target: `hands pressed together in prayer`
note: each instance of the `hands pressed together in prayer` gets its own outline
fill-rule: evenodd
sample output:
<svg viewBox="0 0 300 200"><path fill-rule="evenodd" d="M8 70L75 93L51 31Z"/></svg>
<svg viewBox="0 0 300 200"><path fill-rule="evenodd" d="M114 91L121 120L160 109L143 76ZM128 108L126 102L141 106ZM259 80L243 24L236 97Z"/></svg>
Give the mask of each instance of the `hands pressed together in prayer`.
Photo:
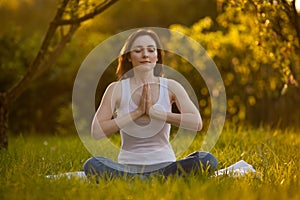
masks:
<svg viewBox="0 0 300 200"><path fill-rule="evenodd" d="M150 85L147 83L146 82L143 86L142 94L140 100L137 110L138 111L140 116L147 116L152 119L152 118L166 121L166 117L167 113L161 110L154 108L158 105L154 106L152 98L151 93Z"/></svg>

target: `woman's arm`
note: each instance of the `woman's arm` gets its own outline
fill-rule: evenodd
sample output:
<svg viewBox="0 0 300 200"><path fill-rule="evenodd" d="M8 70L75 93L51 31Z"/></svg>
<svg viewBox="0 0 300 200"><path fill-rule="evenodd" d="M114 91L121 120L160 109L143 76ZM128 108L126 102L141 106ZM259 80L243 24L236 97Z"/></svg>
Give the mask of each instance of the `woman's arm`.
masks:
<svg viewBox="0 0 300 200"><path fill-rule="evenodd" d="M184 129L200 131L202 128L202 121L201 116L198 110L191 100L190 99L187 93L181 84L180 84L176 81L169 79L168 82L168 87L171 94L171 96L174 101L179 109L180 113L176 113L168 112L166 113L160 110L154 109L156 108L151 107L149 112L151 117L166 121L166 122L178 127L184 128Z"/></svg>
<svg viewBox="0 0 300 200"><path fill-rule="evenodd" d="M146 100L145 98L141 98L139 107L134 111L124 115L113 118L113 112L117 104L120 103L121 95L122 91L119 82L112 82L107 88L103 96L99 107L93 119L91 130L92 135L95 140L99 139L103 137L108 136L118 131L130 122L142 116L145 112L145 104ZM143 94L145 91L143 89ZM141 96L146 96L145 94Z"/></svg>

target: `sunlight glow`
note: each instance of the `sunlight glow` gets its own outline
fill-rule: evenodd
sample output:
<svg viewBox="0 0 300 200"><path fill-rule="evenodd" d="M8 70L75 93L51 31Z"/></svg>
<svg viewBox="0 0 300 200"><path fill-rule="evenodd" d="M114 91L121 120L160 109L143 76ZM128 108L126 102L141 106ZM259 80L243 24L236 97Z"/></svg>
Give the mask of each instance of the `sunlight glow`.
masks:
<svg viewBox="0 0 300 200"><path fill-rule="evenodd" d="M300 13L300 0L296 0L295 5L297 12Z"/></svg>

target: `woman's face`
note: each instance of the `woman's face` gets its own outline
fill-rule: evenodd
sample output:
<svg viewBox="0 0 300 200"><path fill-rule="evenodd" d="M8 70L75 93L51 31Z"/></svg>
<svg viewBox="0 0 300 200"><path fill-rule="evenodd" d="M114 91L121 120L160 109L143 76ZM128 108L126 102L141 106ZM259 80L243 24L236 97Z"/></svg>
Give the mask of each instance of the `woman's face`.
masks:
<svg viewBox="0 0 300 200"><path fill-rule="evenodd" d="M133 67L136 67L141 65L150 66L153 68L158 60L157 55L157 49L155 41L153 40L151 36L147 35L143 35L136 38L132 45L131 49L130 50L130 54L129 61L132 63Z"/></svg>

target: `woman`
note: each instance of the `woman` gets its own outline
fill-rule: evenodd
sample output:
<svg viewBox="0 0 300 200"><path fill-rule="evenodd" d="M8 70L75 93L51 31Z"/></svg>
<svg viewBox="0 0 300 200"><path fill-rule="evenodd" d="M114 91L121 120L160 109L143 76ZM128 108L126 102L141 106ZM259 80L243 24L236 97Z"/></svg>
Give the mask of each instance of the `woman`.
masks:
<svg viewBox="0 0 300 200"><path fill-rule="evenodd" d="M166 176L177 174L178 175L205 170L214 171L217 167L217 160L212 154L205 152L196 152L181 160L176 161L175 155L169 141L170 127L172 125L186 129L200 131L202 127L202 122L200 114L198 110L192 102L185 90L179 83L174 80L163 78L163 70L162 66L163 58L163 50L159 39L156 33L151 30L140 29L129 36L121 51L119 58L119 62L116 74L120 80L110 84L106 89L99 107L95 115L92 125L92 136L96 139L111 135L119 131L121 136L122 142L120 153L118 158L118 162L113 162L107 158L99 157L90 158L84 165L84 170L87 175L95 175L99 177L108 175L112 177L128 174L138 174L144 176L148 176L151 174L159 174ZM173 113L171 109L174 102L181 113ZM113 117L116 110L118 117Z"/></svg>

